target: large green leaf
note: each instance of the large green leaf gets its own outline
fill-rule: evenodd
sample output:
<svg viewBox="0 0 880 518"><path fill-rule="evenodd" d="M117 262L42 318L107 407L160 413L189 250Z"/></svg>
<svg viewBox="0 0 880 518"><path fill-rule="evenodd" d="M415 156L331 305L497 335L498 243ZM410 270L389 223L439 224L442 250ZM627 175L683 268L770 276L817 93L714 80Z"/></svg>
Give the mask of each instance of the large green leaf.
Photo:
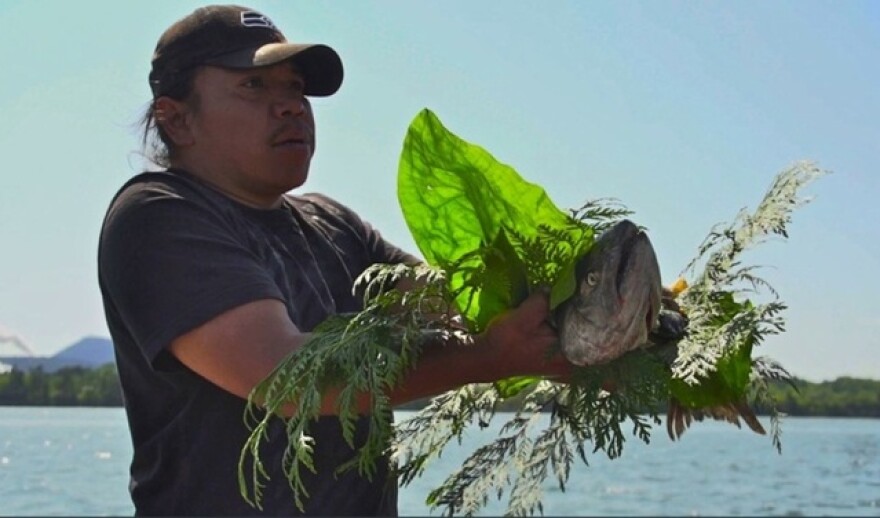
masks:
<svg viewBox="0 0 880 518"><path fill-rule="evenodd" d="M483 148L466 142L447 130L430 110L424 109L416 116L407 132L400 161L398 179L398 195L404 218L417 245L428 263L446 270L459 309L473 330L480 331L498 313L519 303L528 293L521 289L523 277L529 286L534 286L550 266L573 277L571 262L586 251L592 238L591 228L578 225L552 202L542 187L524 180L513 168L499 162ZM511 245L510 237L516 236L517 242L537 240L542 229L568 234L576 244L561 265L548 260L526 263L523 251ZM557 279L551 283L555 304L573 294L573 278ZM525 264L541 264L542 271L530 270Z"/></svg>

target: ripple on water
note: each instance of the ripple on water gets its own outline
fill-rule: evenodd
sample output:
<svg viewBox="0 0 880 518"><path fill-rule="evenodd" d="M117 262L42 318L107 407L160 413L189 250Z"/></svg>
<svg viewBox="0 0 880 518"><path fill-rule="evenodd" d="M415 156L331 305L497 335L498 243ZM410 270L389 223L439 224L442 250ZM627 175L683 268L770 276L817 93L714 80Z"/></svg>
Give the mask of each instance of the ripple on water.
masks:
<svg viewBox="0 0 880 518"><path fill-rule="evenodd" d="M858 507L865 508L880 508L880 498L875 499L862 499L857 502Z"/></svg>
<svg viewBox="0 0 880 518"><path fill-rule="evenodd" d="M786 488L797 488L801 485L798 481L790 479L775 479L770 487L775 490L778 490Z"/></svg>
<svg viewBox="0 0 880 518"><path fill-rule="evenodd" d="M631 490L626 487L622 486L606 486L604 492L608 495L621 495L626 494L632 492Z"/></svg>
<svg viewBox="0 0 880 518"><path fill-rule="evenodd" d="M759 514L765 515L769 515L774 513L775 510L776 512L776 506L772 504L763 504L758 508Z"/></svg>
<svg viewBox="0 0 880 518"><path fill-rule="evenodd" d="M823 509L846 510L852 510L856 508L855 505L839 503L825 502L818 502L814 505L818 508Z"/></svg>

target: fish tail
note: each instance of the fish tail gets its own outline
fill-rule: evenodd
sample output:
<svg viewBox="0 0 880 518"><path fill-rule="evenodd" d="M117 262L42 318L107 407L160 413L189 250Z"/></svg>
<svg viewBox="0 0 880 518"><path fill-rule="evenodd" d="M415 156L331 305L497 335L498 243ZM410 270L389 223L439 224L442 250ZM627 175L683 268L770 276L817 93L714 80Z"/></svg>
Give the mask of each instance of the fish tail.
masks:
<svg viewBox="0 0 880 518"><path fill-rule="evenodd" d="M678 440L694 421L702 422L707 417L721 421L725 421L734 425L742 429L740 418L745 422L749 429L761 435L765 435L766 431L754 413L745 400L701 409L694 409L686 408L674 398L670 398L667 413L667 432L671 440Z"/></svg>
<svg viewBox="0 0 880 518"><path fill-rule="evenodd" d="M748 426L752 431L761 435L766 435L766 431L754 413L745 401L743 400L735 404L738 412Z"/></svg>

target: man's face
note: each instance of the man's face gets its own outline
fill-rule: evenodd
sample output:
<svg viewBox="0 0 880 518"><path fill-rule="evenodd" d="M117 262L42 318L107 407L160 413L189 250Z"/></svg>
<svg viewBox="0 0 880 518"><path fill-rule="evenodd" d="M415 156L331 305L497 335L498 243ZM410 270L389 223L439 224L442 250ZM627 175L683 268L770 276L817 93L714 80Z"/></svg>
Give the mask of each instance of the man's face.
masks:
<svg viewBox="0 0 880 518"><path fill-rule="evenodd" d="M191 165L207 173L207 178L234 196L259 204L274 202L282 194L305 183L315 146L315 124L310 104L303 94L304 79L291 63L286 62L267 67L247 70L234 70L204 66L195 76L194 92L198 97L197 106L191 116L192 148L201 163Z"/></svg>

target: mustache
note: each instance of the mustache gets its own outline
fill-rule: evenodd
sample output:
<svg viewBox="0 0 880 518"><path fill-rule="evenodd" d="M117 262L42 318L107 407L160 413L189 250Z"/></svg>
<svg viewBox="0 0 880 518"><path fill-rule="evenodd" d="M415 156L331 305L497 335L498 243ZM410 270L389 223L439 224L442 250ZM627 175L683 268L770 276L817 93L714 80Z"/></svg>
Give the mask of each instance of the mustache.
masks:
<svg viewBox="0 0 880 518"><path fill-rule="evenodd" d="M291 121L281 125L272 131L269 138L270 143L275 143L287 136L292 136L298 139L302 139L313 145L314 143L314 130L304 123L295 121Z"/></svg>

